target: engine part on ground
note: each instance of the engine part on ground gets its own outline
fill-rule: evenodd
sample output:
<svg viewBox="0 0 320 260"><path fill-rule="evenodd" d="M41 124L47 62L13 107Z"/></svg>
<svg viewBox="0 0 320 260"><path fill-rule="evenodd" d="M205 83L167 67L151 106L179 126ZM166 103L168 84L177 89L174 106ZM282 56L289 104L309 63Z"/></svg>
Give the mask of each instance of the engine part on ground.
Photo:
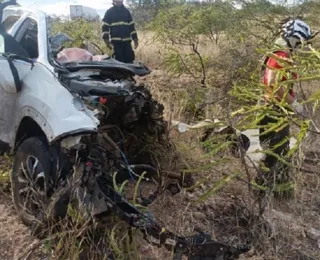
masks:
<svg viewBox="0 0 320 260"><path fill-rule="evenodd" d="M81 201L86 211L94 215L97 211L92 210L98 208L97 201L94 197L99 197L99 205L105 205L108 211L116 214L131 226L140 230L144 235L144 239L150 243L159 246L164 246L169 250L174 250L173 260L181 260L183 255L186 255L190 260L203 259L221 260L234 259L238 258L240 254L247 252L251 248L247 245L235 246L231 246L212 240L210 236L206 234L199 234L189 237L184 237L178 236L159 225L149 213L143 213L130 203L119 193L114 189L113 184L112 176L101 172L101 159L104 155L95 154L95 156L90 155L86 161L82 162L75 172L75 176L81 176L78 182L74 182L73 190L72 194L77 194L77 198ZM78 193L81 187L82 192ZM84 194L87 196L80 196Z"/></svg>
<svg viewBox="0 0 320 260"><path fill-rule="evenodd" d="M244 134L230 126L228 126L221 129L217 131L216 132L214 128L209 128L205 130L204 134L201 139L202 142L205 142L209 140L214 136L219 136L223 137L225 141L230 142L231 144L229 149L232 155L238 158L241 157L241 154L245 154L248 150L250 146L250 139Z"/></svg>
<svg viewBox="0 0 320 260"><path fill-rule="evenodd" d="M210 128L214 130L215 132L219 132L224 129L225 126L220 120L216 119L212 120L210 119L206 119L204 120L192 125L181 122L182 121L171 120L171 127L174 127L178 129L180 133L186 132L190 130L191 129L197 129Z"/></svg>
<svg viewBox="0 0 320 260"><path fill-rule="evenodd" d="M241 156L241 154L244 154L244 152L248 151L248 150L250 146L250 140L246 135L242 134L239 135L241 136L230 135L227 139L228 141L232 141L231 151L232 155L238 158L242 157Z"/></svg>

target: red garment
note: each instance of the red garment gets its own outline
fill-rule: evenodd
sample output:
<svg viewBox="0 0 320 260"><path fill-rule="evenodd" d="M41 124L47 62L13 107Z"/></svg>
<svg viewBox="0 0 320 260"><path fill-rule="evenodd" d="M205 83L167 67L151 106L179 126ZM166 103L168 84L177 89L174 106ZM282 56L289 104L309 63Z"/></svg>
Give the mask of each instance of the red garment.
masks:
<svg viewBox="0 0 320 260"><path fill-rule="evenodd" d="M274 70L281 69L284 67L279 64L278 60L272 57L269 57L266 64L266 68L264 72L263 83L266 85L268 85L269 78L268 78L270 74L269 75L269 70ZM273 53L273 54L279 57L279 59L283 59L282 58L290 65L292 65L292 62L290 62L290 54L284 51L277 51ZM290 89L289 94L294 97L295 97L295 93L294 93L293 89ZM293 78L297 80L298 76L296 73L291 73ZM288 80L287 79L287 78L284 74L281 80L282 81ZM270 90L266 92L272 92L272 89L268 89Z"/></svg>

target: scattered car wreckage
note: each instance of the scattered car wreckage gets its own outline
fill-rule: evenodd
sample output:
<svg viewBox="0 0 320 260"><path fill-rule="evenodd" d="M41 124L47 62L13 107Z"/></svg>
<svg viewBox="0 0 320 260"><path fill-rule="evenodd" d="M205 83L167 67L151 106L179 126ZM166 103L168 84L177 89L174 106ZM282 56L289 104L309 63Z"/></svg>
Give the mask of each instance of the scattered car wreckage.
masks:
<svg viewBox="0 0 320 260"><path fill-rule="evenodd" d="M203 143L210 140L210 144L214 142L213 137L216 136L221 138L231 144L228 146L232 156L239 157L247 152L250 146L250 140L247 135L231 126L226 126L226 124L218 119L210 120L212 119L206 119L202 121L192 125L187 124L179 121L175 121L175 120L171 122L171 126L176 128L180 133L183 133L193 129L206 129L200 139Z"/></svg>
<svg viewBox="0 0 320 260"><path fill-rule="evenodd" d="M143 86L136 84L134 76L145 75L151 72L142 64L123 64L111 58L101 58L96 60L59 62L54 52L53 41L59 39L50 37L48 31L48 19L44 13L15 6L7 6L2 12L2 29L0 35L0 61L2 69L0 75L0 129L1 151L10 151L14 156L11 178L13 199L16 210L23 222L35 231L42 227L48 214L53 218L64 218L71 195L76 192L81 203L92 217L103 212L108 213L115 213L130 225L141 230L149 242L174 248L174 259L181 259L182 255L187 255L191 259L233 259L250 249L247 245L231 246L212 240L209 235L201 234L190 237L181 237L163 229L153 218L139 210L125 199L114 187L113 183L116 175L117 183L129 178L136 179L145 171L150 177L157 177L161 169L149 158L142 160L133 147L144 143L149 137L172 148L165 140L167 125L162 116L163 106L154 100L150 92ZM142 198L141 203L146 206L152 202L158 191L148 198ZM180 185L190 186L190 180L182 179Z"/></svg>

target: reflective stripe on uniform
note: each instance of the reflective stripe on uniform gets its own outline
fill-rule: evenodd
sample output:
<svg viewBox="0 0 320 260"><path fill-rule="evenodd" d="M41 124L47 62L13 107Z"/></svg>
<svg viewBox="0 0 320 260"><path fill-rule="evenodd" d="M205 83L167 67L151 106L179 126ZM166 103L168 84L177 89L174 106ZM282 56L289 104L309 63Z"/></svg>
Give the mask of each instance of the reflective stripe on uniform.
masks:
<svg viewBox="0 0 320 260"><path fill-rule="evenodd" d="M120 41L123 39L119 37L112 37L111 40Z"/></svg>
<svg viewBox="0 0 320 260"><path fill-rule="evenodd" d="M131 25L135 23L133 22L129 22L131 23L120 21L122 22L119 22L111 23L110 26L127 25Z"/></svg>
<svg viewBox="0 0 320 260"><path fill-rule="evenodd" d="M117 41L130 41L133 39L129 38L124 38L116 37L112 37L111 40L112 42L112 40Z"/></svg>

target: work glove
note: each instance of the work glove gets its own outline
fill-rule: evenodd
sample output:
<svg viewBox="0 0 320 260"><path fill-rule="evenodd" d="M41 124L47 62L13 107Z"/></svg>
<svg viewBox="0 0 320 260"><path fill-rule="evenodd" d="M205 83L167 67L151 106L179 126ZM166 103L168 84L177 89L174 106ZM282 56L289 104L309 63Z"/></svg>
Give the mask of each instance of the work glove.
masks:
<svg viewBox="0 0 320 260"><path fill-rule="evenodd" d="M297 114L303 114L304 110L303 106L296 100L294 100L294 101L291 105L294 110Z"/></svg>
<svg viewBox="0 0 320 260"><path fill-rule="evenodd" d="M112 46L109 40L110 39L104 39L105 44L106 44L108 49L112 49Z"/></svg>
<svg viewBox="0 0 320 260"><path fill-rule="evenodd" d="M134 39L134 48L137 49L138 45L139 45L138 40L137 38L135 41Z"/></svg>

